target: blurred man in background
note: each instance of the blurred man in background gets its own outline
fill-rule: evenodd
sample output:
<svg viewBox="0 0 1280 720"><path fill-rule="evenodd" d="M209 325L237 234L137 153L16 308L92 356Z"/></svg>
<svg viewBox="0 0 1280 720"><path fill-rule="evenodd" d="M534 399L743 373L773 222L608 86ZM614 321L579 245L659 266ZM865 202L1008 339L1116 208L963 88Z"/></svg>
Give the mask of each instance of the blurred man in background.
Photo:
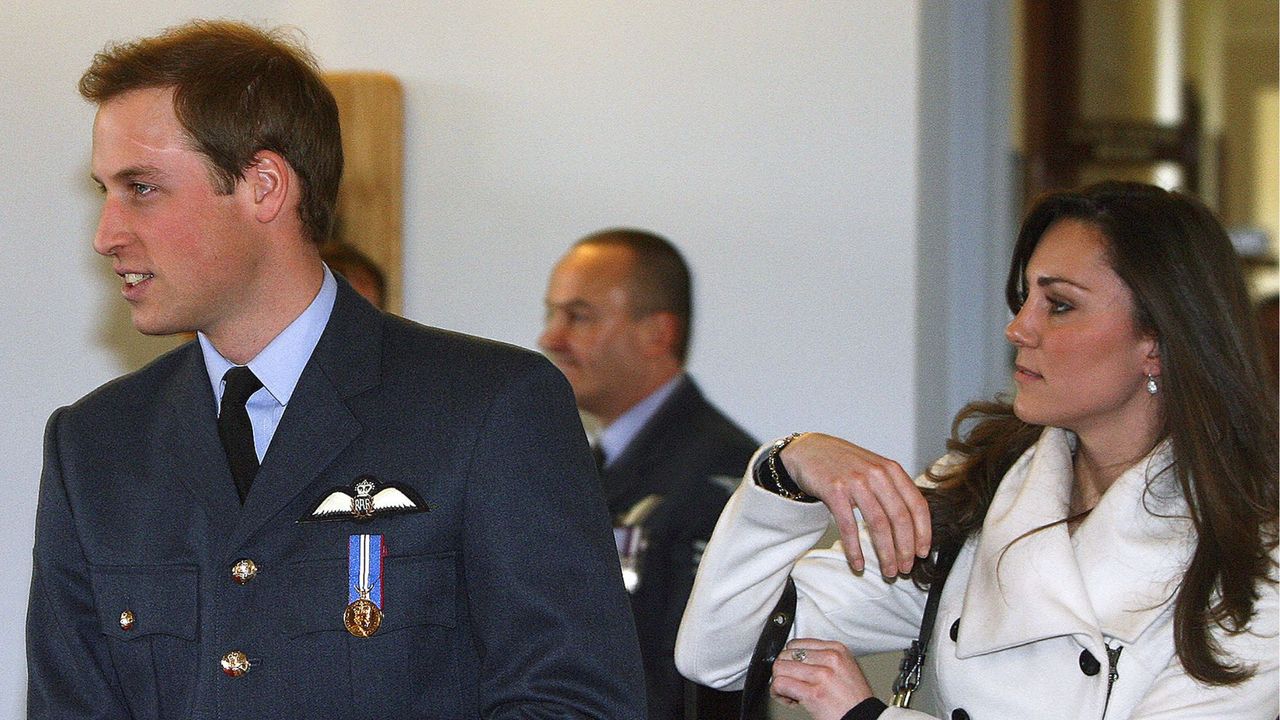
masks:
<svg viewBox="0 0 1280 720"><path fill-rule="evenodd" d="M758 443L705 399L685 369L692 315L690 272L678 250L664 238L642 230L613 228L580 239L554 268L547 288L545 328L538 343L572 384L579 408L595 418L603 429L593 443L635 617L645 666L650 719L683 718L692 690L677 673L673 658L675 638L703 548L723 507ZM699 688L700 717L736 716L735 695Z"/></svg>

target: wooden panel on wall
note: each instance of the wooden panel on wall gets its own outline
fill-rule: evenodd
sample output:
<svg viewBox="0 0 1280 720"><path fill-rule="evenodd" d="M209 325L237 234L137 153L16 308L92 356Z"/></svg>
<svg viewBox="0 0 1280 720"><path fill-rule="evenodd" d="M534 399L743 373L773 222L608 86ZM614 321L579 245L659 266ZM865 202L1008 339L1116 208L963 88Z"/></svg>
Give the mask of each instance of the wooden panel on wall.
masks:
<svg viewBox="0 0 1280 720"><path fill-rule="evenodd" d="M402 86L394 76L382 72L341 71L324 73L324 78L334 95L339 108L345 165L338 200L338 217L334 237L360 250L380 266L387 280L386 310L401 314L403 295L402 251L404 106Z"/></svg>

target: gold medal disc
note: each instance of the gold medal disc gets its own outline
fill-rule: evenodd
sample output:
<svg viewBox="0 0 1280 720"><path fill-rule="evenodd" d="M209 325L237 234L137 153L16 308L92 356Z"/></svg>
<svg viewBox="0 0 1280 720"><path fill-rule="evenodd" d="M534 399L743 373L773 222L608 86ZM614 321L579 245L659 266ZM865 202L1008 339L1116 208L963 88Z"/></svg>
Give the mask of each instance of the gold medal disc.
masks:
<svg viewBox="0 0 1280 720"><path fill-rule="evenodd" d="M359 638L366 638L371 636L379 629L383 614L379 607L367 599L361 598L349 604L344 613L344 624L350 634Z"/></svg>

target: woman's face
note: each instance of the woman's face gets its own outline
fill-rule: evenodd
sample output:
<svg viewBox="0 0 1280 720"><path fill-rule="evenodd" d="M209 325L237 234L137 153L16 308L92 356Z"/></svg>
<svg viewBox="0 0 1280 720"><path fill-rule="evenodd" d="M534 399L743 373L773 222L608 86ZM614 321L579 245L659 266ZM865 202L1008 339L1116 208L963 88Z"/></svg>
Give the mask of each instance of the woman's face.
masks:
<svg viewBox="0 0 1280 720"><path fill-rule="evenodd" d="M1158 399L1146 390L1148 372L1159 378L1160 368L1155 338L1141 336L1135 325L1133 294L1108 264L1106 238L1094 225L1068 218L1053 223L1043 235L1027 264L1025 282L1028 297L1006 329L1006 337L1017 348L1014 377L1017 387L1013 411L1024 422L1066 428L1085 438L1098 432L1149 433L1155 420Z"/></svg>

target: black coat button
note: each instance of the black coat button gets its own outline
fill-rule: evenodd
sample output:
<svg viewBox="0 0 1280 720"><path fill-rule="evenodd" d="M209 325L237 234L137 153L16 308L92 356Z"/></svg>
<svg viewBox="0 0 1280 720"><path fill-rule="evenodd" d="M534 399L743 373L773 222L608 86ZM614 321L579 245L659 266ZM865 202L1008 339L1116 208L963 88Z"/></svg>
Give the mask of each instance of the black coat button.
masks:
<svg viewBox="0 0 1280 720"><path fill-rule="evenodd" d="M1096 676L1100 671L1100 663L1092 654L1089 650L1085 649L1081 653L1079 657L1079 667L1086 676Z"/></svg>
<svg viewBox="0 0 1280 720"><path fill-rule="evenodd" d="M951 714L951 720L970 720L969 714L963 709L958 708L953 710Z"/></svg>
<svg viewBox="0 0 1280 720"><path fill-rule="evenodd" d="M950 639L953 641L957 641L959 622L959 618L957 618L950 627L949 634Z"/></svg>

